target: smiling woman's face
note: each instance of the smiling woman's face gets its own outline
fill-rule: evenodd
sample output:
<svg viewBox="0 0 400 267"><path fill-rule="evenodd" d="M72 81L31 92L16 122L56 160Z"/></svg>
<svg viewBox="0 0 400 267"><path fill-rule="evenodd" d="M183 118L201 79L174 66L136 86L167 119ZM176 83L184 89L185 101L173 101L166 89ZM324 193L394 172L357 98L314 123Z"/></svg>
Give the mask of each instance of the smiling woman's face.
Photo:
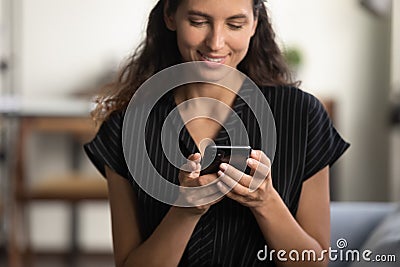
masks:
<svg viewBox="0 0 400 267"><path fill-rule="evenodd" d="M177 41L180 53L184 62L195 61L204 61L211 65L222 64L236 68L238 64L242 61L248 51L250 39L254 35L257 24L257 20L253 12L253 0L183 0L174 14L166 15L165 20L167 27L177 33Z"/></svg>

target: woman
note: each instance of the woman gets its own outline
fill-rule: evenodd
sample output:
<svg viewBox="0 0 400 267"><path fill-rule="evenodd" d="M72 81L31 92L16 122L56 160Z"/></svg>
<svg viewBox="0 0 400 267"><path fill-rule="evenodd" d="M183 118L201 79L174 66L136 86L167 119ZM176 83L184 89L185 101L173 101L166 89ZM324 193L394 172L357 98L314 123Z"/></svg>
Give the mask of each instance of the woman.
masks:
<svg viewBox="0 0 400 267"><path fill-rule="evenodd" d="M276 43L266 10L261 0L160 0L150 13L146 39L124 68L117 82L112 85L113 91L100 100L94 114L97 119L103 120L101 128L93 141L84 147L95 166L107 177L111 210L114 251L116 266L321 266L327 266L330 228L329 203L329 166L339 158L348 147L333 127L323 107L316 98L296 88L289 80L288 72ZM250 144L254 149L246 163L251 172L244 173L229 165L222 164L217 174L200 175L202 140L213 140L218 144L229 144L219 124L206 118L190 119L181 135L184 153L188 160L186 168L181 170L169 164L156 145L148 151L159 171L173 183L189 187L202 186L219 178L218 188L225 196L204 205L185 207L164 204L145 193L133 178L126 164L122 147L122 126L124 113L131 98L142 83L159 71L179 63L201 61L207 64L222 64L239 70L251 78L257 85L270 106L276 125L277 141L276 154L272 166L264 151L258 150L261 137L251 133ZM160 135L156 126L165 120L169 111L188 100L204 97L215 99L231 107L239 115L250 132L256 132L252 117L239 114L251 114L242 100L233 92L208 83L194 83L181 86L166 95L156 106L154 114L148 118L149 129L156 129L149 133L147 144L158 143ZM314 260L298 258L290 251L311 251L317 256ZM255 190L249 190L250 182L255 174L263 176L263 183ZM187 104L186 109L196 109L195 105ZM273 253L281 250L286 253Z"/></svg>

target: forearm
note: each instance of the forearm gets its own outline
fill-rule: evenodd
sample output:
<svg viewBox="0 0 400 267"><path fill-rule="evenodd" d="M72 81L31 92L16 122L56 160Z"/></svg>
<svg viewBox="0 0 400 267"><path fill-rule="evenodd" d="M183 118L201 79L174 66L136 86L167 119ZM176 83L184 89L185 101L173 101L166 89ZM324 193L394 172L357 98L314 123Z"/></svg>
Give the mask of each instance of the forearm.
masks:
<svg viewBox="0 0 400 267"><path fill-rule="evenodd" d="M257 209L252 209L254 215L260 227L268 246L268 251L274 250L274 256L277 266L327 266L327 260L326 253L323 253L324 248L319 244L317 240L308 234L299 224L292 215L275 189L272 188L267 202L268 204L261 208ZM309 254L305 253L305 257L302 258L302 251L310 251L315 252L316 261L313 261L313 253L311 256L311 260L307 259ZM292 256L296 257L299 255L299 261L290 259L289 254L292 251L297 251L299 254L292 254ZM285 251L284 255L280 255L280 260L278 253L279 249ZM323 261L320 259L321 255L325 256Z"/></svg>
<svg viewBox="0 0 400 267"><path fill-rule="evenodd" d="M186 246L200 217L199 215L188 214L187 212L183 212L183 208L172 207L159 225L150 237L137 247L130 252L128 257L124 263L123 267L144 266L148 267L155 266L161 266L165 267L172 266L177 266L182 256Z"/></svg>

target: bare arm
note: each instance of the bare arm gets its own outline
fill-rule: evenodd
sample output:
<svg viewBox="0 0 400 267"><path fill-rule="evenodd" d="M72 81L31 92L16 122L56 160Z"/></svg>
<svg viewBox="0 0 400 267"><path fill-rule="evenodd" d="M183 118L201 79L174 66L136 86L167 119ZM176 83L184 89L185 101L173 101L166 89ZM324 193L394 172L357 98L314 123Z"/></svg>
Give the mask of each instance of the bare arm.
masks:
<svg viewBox="0 0 400 267"><path fill-rule="evenodd" d="M201 216L195 214L189 213L182 208L172 207L151 236L147 240L143 240L140 235L137 203L137 199L128 181L107 167L106 172L108 183L109 195L109 199L111 211L113 241L115 262L117 267L146 266L177 266L181 258L185 248L196 225Z"/></svg>
<svg viewBox="0 0 400 267"><path fill-rule="evenodd" d="M165 267L178 265L189 240L196 225L202 216L215 201L209 204L182 208L173 206L168 212L161 222L149 238L145 240L140 236L137 198L128 181L114 172L106 166L106 173L108 182L109 194L109 199L111 211L112 227L114 251L115 262L117 267L131 267L143 266L147 267L156 266L161 266ZM205 175L200 177L200 154L197 153L190 156L186 167L192 171L180 171L179 176L180 184L186 186L198 186L206 184L217 177L214 175Z"/></svg>
<svg viewBox="0 0 400 267"><path fill-rule="evenodd" d="M300 198L298 210L295 219L292 215L276 191L272 193L268 204L264 209L253 212L261 228L269 246L277 251L281 249L287 251L283 257L289 261L281 261L276 257L276 262L278 266L327 266L328 262L327 253L322 254L322 250L328 250L330 237L330 222L328 180L328 166L304 183ZM295 250L299 252L301 260L305 262L292 261L288 258L290 250ZM315 252L316 262L313 262L313 255L308 259L308 254L304 254L305 259L301 256L304 250ZM323 260L318 260L322 255L325 256Z"/></svg>
<svg viewBox="0 0 400 267"><path fill-rule="evenodd" d="M253 171L253 176L244 175L239 182L227 196L250 208L254 215L258 223L270 250L275 250L275 261L278 266L327 266L328 262L328 258L326 253L322 254L323 250L328 250L330 237L329 185L329 167L326 167L303 183L297 214L295 219L276 190L273 188L270 170L270 162L262 151L252 152L253 163L249 160L249 166ZM299 252L301 258L302 252L306 250L315 253L317 259L323 255L323 260L311 261L291 261L288 254L293 250ZM232 184L232 181L238 180L243 174L229 165L221 179L225 183L220 185L221 190L226 190L225 184ZM250 182L253 177L256 179L266 177L258 189L252 192L249 191ZM281 250L286 252L280 255L281 261L277 252Z"/></svg>

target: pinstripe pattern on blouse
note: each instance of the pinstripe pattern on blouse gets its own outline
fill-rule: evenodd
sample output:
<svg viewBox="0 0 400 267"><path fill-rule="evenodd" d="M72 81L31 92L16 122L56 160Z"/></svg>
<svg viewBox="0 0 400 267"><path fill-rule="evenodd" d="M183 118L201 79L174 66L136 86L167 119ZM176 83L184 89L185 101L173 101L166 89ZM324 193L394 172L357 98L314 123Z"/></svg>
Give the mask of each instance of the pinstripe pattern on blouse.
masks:
<svg viewBox="0 0 400 267"><path fill-rule="evenodd" d="M311 177L325 166L333 164L349 146L338 134L322 105L315 97L296 88L282 87L264 87L260 89L268 102L275 120L278 141L272 168L273 184L292 214L296 214L299 199L303 181ZM224 199L211 207L198 223L187 245L179 266L274 266L273 262L257 260L257 252L264 248L265 241L254 217L249 209L228 198ZM136 183L130 174L124 159L121 136L124 112L115 112L101 127L96 137L84 147L87 154L99 171L104 175L104 165L108 165L113 170L130 181L138 198L141 229L144 238L149 237L165 215L170 207L146 194ZM163 154L160 141L161 135L161 126L168 115L176 106L171 94L166 94L154 108L146 125L146 143L149 156L159 173L173 183L178 184L178 169L171 165ZM250 143L253 149L259 149L262 137L253 113L239 96L234 103L233 109L243 122L247 130ZM179 145L182 152L186 157L190 154L198 152L197 147L184 126L179 133ZM230 145L226 129L222 129L215 140L215 144ZM143 168L144 179L153 180L145 176L147 169ZM241 90L251 90L244 85Z"/></svg>

